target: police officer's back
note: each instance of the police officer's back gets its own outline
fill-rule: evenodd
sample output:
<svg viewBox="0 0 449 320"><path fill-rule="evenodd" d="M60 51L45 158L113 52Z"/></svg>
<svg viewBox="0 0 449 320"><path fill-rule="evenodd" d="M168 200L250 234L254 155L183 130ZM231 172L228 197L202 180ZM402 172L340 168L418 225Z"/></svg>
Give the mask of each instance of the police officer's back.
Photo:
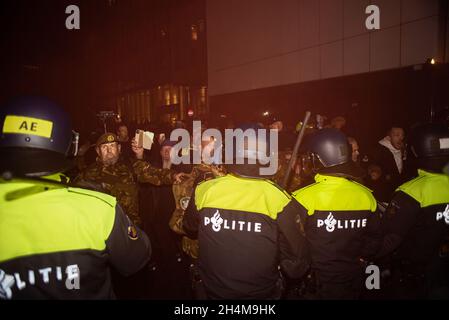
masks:
<svg viewBox="0 0 449 320"><path fill-rule="evenodd" d="M316 173L315 183L292 193L301 206L299 212L304 222L306 236L310 244L312 260L312 268L317 278L319 298L328 299L355 299L359 297L362 287L362 277L364 270L362 261L372 258L377 252L381 243L380 225L376 202L370 190L352 180L354 169L351 165L351 150L345 135L336 129L323 129L312 134L306 144L306 148L310 153Z"/></svg>
<svg viewBox="0 0 449 320"><path fill-rule="evenodd" d="M291 277L301 277L308 268L305 242L296 223L295 208L296 204L287 193L270 181L258 175L258 165L240 164L226 166L231 173L199 184L191 198L183 222L183 228L189 236L199 240L199 256L198 261L200 275L205 287L206 297L212 299L260 299L279 298L281 289L278 266ZM254 155L257 150L245 150Z"/></svg>
<svg viewBox="0 0 449 320"><path fill-rule="evenodd" d="M2 177L0 181L0 299L101 299L114 298L114 293L111 285L109 267L111 266L126 275L136 272L146 264L151 254L151 249L147 236L134 226L116 203L115 198L101 193L72 187L41 178L61 171L67 167L67 160L72 140L70 121L65 113L53 103L43 98L27 97L12 101L0 110L0 120L2 131L0 142L1 157L0 166Z"/></svg>
<svg viewBox="0 0 449 320"><path fill-rule="evenodd" d="M400 265L397 269L401 274L394 278L403 283L414 283L412 291L397 293L394 297L405 298L442 297L442 292L449 299L449 278L446 270L441 272L444 277L438 278L442 261L439 256L439 249L445 239L447 240L449 235L449 176L442 173L442 169L449 159L449 127L444 124L430 123L414 127L410 138L411 148L418 171L418 176L400 186L396 191L391 201L384 219L385 237L384 245L378 257L382 257L393 252L393 266L397 260ZM401 292L400 288L396 292Z"/></svg>

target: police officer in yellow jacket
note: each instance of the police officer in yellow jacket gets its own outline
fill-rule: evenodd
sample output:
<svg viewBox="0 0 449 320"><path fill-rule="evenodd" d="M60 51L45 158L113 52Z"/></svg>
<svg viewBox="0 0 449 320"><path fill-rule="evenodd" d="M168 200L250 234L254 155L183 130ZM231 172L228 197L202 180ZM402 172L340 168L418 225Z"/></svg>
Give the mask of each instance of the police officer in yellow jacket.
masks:
<svg viewBox="0 0 449 320"><path fill-rule="evenodd" d="M391 201L384 219L384 227L385 231L384 244L378 255L382 257L393 252L393 266L399 264L397 269L401 273L394 275L393 280L396 284L396 289L392 297L407 298L422 298L426 297L435 298L444 297L449 298L449 288L447 272L447 267L443 270L439 254L440 247L449 235L449 177L441 171L449 159L449 127L445 124L429 123L415 127L412 131L410 137L411 150L418 169L418 176L398 187Z"/></svg>
<svg viewBox="0 0 449 320"><path fill-rule="evenodd" d="M291 277L301 277L308 269L308 258L304 239L296 222L297 205L285 191L259 174L259 164L242 164L226 165L230 174L200 183L195 190L191 198L183 220L183 228L189 237L199 239L198 267L201 279L204 284L205 298L212 299L272 299L279 298L281 294L281 282L279 267ZM255 149L249 147L257 145L248 141L247 145L236 152L236 162L251 159L255 161L260 158L257 153L264 150L262 138Z"/></svg>
<svg viewBox="0 0 449 320"><path fill-rule="evenodd" d="M312 134L306 142L306 148L310 154L316 174L315 183L294 192L293 196L301 204L299 212L304 222L306 237L310 245L312 260L312 268L317 279L318 287L318 298L325 299L358 299L363 285L364 261L371 259L377 252L381 243L380 221L378 215L376 201L369 189L353 181L351 163L351 148L345 135L336 129L322 129Z"/></svg>
<svg viewBox="0 0 449 320"><path fill-rule="evenodd" d="M110 266L125 275L133 273L145 266L151 256L151 248L147 236L134 226L116 203L116 198L101 193L72 187L44 177L53 175L66 169L68 164L67 157L71 151L72 133L69 117L56 105L47 99L38 97L23 97L7 103L0 111L0 124L1 128L0 147L1 152L0 165L1 178L0 183L0 299L104 299L115 298L110 278Z"/></svg>

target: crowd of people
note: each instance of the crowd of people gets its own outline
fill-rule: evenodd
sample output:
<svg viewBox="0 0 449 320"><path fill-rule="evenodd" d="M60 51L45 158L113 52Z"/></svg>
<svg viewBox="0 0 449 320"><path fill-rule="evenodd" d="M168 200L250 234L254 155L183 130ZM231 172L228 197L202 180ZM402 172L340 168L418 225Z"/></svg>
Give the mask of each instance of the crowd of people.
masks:
<svg viewBox="0 0 449 320"><path fill-rule="evenodd" d="M298 154L292 154L296 138L303 124L290 128L281 119L273 117L263 122L256 121L240 124L237 128L272 129L278 133L278 169L275 175L256 178L240 168L220 163L172 164L172 151L177 142L170 140L170 132L177 128L188 128L191 124L179 121L171 125L139 127L129 126L121 119L105 132L101 129L80 139L81 143L72 165L50 179L78 188L112 196L123 211L122 224L130 240L143 239L151 246L151 259L142 259L137 252L131 272L120 272L123 268L118 261L112 271L112 290L118 298L151 299L191 299L196 298L245 299L331 299L422 298L426 297L449 298L449 278L446 271L449 264L448 227L425 228L433 223L419 217L420 213L404 194L431 205L448 205L441 213L449 222L449 184L439 163L438 186L431 187L438 200L421 199L412 192L417 188L406 183L418 175L420 180L433 179L434 166L419 163L420 151L405 142L413 134L398 126L387 128L386 135L364 150L360 150L357 138L345 135L346 119L340 115L327 123L322 115L305 127L305 137ZM374 262L382 270L382 290L364 290L364 268ZM137 128L154 132L154 139L151 149L144 149L133 136ZM268 224L271 233L264 233L264 241L250 235L260 231ZM425 245L416 242L421 229L428 238ZM229 235L217 233L222 227L234 231L248 231ZM336 228L346 231L337 242L332 233ZM448 130L448 123L438 125L443 140ZM133 248L118 259L133 261ZM448 148L440 139L443 158L448 161ZM425 261L413 262L413 249L418 257L424 251ZM2 171L14 167L17 163L2 164ZM203 148L214 143L212 139L201 143ZM430 133L423 128L419 137L427 137ZM235 129L230 123L218 130ZM275 263L277 267L269 272L266 266ZM251 243L252 252L247 252L246 243ZM3 263L0 254L0 269L4 269ZM407 250L408 256L397 254ZM211 224L212 234L206 227ZM1 120L9 119L7 113ZM287 175L287 185L282 185Z"/></svg>
<svg viewBox="0 0 449 320"><path fill-rule="evenodd" d="M74 181L115 196L136 225L142 228L150 237L154 250L148 278L158 279L160 287L154 286L156 293L150 293L150 297L158 298L192 298L192 262L198 258L198 243L187 236L182 227L183 215L190 197L199 181L225 175L227 167L218 163L214 165L175 165L171 163L170 152L177 141L170 141L170 131L179 128L188 128L189 124L179 121L169 124L154 126L150 124L142 125L140 129L155 131L155 140L151 150L138 149L130 134L140 127L134 124L130 127L121 119L111 126L113 132L102 134L93 145L89 140L81 147L77 160L78 172ZM405 129L399 126L387 128L385 136L381 137L365 150L360 150L356 137L346 136L351 150L351 160L350 173L351 179L369 188L378 202L380 210L385 211L396 189L405 182L416 176L417 166L410 155L411 151L407 147ZM282 120L275 116L263 122L245 122L239 128L263 128L277 130L279 137L279 163L276 175L267 177L281 186L289 165L293 166L285 189L290 193L314 183L315 172L313 168L312 160L305 147L301 149L294 164L290 163L293 148L301 123L294 128L287 127ZM345 134L346 119L340 115L325 123L325 116L319 116L317 121L307 125L304 145L308 144L307 137L324 128L332 128ZM226 126L217 128L223 131L227 129L234 129L233 122L228 121ZM293 280L290 295L299 289ZM306 290L304 281L301 282L301 290ZM446 248L442 243L442 251Z"/></svg>

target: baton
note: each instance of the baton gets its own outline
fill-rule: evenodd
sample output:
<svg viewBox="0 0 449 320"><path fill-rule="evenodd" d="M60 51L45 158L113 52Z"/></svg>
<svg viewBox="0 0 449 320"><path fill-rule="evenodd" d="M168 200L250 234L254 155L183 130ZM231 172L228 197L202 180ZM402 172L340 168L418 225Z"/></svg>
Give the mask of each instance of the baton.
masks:
<svg viewBox="0 0 449 320"><path fill-rule="evenodd" d="M311 115L311 111L307 111L304 119L303 124L297 138L288 166L287 171L282 182L281 187L286 190L289 179L289 178L292 168L292 167L296 160L300 145L301 145L305 131L307 125Z"/></svg>

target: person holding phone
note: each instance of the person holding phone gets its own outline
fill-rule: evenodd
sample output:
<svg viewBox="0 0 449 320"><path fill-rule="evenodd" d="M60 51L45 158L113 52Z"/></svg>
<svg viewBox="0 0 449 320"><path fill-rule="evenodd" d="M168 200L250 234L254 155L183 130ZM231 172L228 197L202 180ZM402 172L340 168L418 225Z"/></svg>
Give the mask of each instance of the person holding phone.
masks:
<svg viewBox="0 0 449 320"><path fill-rule="evenodd" d="M82 172L75 180L76 183L83 185L95 185L100 190L113 196L115 196L125 212L136 225L141 226L142 221L139 214L138 195L138 182L143 183L149 183L155 185L169 185L181 181L182 175L168 169L159 169L152 166L143 159L143 148L138 146L134 138L131 145L134 157L130 159L130 163L127 163L121 159L121 147L118 137L112 133L105 133L98 139L96 144L97 160Z"/></svg>

